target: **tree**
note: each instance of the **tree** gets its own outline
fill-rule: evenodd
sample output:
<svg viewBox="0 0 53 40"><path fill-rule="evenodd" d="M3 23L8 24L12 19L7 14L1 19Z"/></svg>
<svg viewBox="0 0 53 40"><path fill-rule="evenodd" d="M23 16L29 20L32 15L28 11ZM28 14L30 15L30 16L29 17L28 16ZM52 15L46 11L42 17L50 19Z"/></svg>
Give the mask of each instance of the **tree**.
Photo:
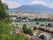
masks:
<svg viewBox="0 0 53 40"><path fill-rule="evenodd" d="M23 32L26 33L27 33L28 28L27 27L25 23L22 28Z"/></svg>
<svg viewBox="0 0 53 40"><path fill-rule="evenodd" d="M27 31L27 34L32 35L33 35L32 32L32 30L31 29L27 29L26 33Z"/></svg>
<svg viewBox="0 0 53 40"><path fill-rule="evenodd" d="M51 23L50 22L47 26L51 27Z"/></svg>
<svg viewBox="0 0 53 40"><path fill-rule="evenodd" d="M24 24L22 29L24 33L31 35L32 35L32 30L28 28L27 28L26 24Z"/></svg>
<svg viewBox="0 0 53 40"><path fill-rule="evenodd" d="M44 26L44 24L41 24L41 26Z"/></svg>
<svg viewBox="0 0 53 40"><path fill-rule="evenodd" d="M1 0L0 1L0 38L1 40L5 40L9 38L7 37L9 33L8 26L9 28L8 22L7 22L9 17L8 13L6 11L6 6L7 8L6 4L4 7L4 5L1 1Z"/></svg>
<svg viewBox="0 0 53 40"><path fill-rule="evenodd" d="M4 18L8 17L8 15L5 10L8 8L7 5L3 4L1 1L1 0L0 1L0 20Z"/></svg>
<svg viewBox="0 0 53 40"><path fill-rule="evenodd" d="M40 39L44 39L45 36L44 35L40 35L39 39L40 37Z"/></svg>
<svg viewBox="0 0 53 40"><path fill-rule="evenodd" d="M39 24L37 21L36 24Z"/></svg>
<svg viewBox="0 0 53 40"><path fill-rule="evenodd" d="M9 27L9 20L8 22L9 18L8 20L9 16L7 12L6 13L6 8L7 6L2 3L1 0L0 1L0 40L25 40L25 36L24 38L23 35L18 35L14 33L12 34L14 35L10 35L9 30L10 32ZM14 29L14 26L13 27Z"/></svg>
<svg viewBox="0 0 53 40"><path fill-rule="evenodd" d="M35 27L33 27L33 30L37 30L37 28Z"/></svg>

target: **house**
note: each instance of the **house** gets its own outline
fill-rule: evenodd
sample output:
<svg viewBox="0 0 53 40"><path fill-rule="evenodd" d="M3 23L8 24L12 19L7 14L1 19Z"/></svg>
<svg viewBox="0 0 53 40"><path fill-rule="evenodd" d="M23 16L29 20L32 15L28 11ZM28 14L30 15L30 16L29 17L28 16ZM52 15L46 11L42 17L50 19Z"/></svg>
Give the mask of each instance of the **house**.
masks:
<svg viewBox="0 0 53 40"><path fill-rule="evenodd" d="M33 35L32 40L42 40L38 38L39 37L34 36Z"/></svg>
<svg viewBox="0 0 53 40"><path fill-rule="evenodd" d="M21 33L21 30L22 29L18 28L14 31L16 31L16 35L17 34Z"/></svg>

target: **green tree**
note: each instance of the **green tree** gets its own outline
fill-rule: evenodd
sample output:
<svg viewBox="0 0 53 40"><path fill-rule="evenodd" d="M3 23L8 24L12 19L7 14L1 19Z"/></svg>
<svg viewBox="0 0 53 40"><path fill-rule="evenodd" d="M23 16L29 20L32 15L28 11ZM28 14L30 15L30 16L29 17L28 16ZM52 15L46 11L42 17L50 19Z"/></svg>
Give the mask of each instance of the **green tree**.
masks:
<svg viewBox="0 0 53 40"><path fill-rule="evenodd" d="M0 40L4 40L8 39L7 36L9 33L8 27L9 27L8 23L9 17L8 13L6 12L7 6L2 3L1 0L0 1Z"/></svg>
<svg viewBox="0 0 53 40"><path fill-rule="evenodd" d="M10 36L9 24L9 16L7 12L6 13L6 9L8 9L6 5L1 2L1 0L0 1L0 40L25 40L25 36L24 38L23 35L19 34L18 35L14 33L11 35ZM13 27L10 28L14 29L14 25Z"/></svg>
<svg viewBox="0 0 53 40"><path fill-rule="evenodd" d="M39 39L40 37L40 39L44 39L45 36L44 35L40 35Z"/></svg>
<svg viewBox="0 0 53 40"><path fill-rule="evenodd" d="M0 1L0 20L9 16L8 15L6 12L6 9L8 9L7 5L3 4L1 1L1 0Z"/></svg>
<svg viewBox="0 0 53 40"><path fill-rule="evenodd" d="M22 29L24 33L31 35L32 35L32 30L28 28L27 28L26 24L24 24Z"/></svg>
<svg viewBox="0 0 53 40"><path fill-rule="evenodd" d="M34 26L33 29L34 31L38 29L36 27L35 28Z"/></svg>
<svg viewBox="0 0 53 40"><path fill-rule="evenodd" d="M44 24L41 24L41 26L44 26Z"/></svg>
<svg viewBox="0 0 53 40"><path fill-rule="evenodd" d="M39 24L37 21L36 24Z"/></svg>
<svg viewBox="0 0 53 40"><path fill-rule="evenodd" d="M51 27L51 23L50 23L46 26Z"/></svg>

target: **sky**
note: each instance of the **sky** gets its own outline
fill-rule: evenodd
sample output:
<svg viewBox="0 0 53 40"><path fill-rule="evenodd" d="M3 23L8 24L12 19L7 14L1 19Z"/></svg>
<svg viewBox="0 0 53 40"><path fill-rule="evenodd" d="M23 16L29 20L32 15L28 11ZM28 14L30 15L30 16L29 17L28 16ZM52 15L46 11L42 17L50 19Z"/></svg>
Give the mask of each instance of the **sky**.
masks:
<svg viewBox="0 0 53 40"><path fill-rule="evenodd" d="M21 6L22 5L29 5L40 4L46 6L50 8L53 8L53 0L2 0L2 2L7 4L9 8L16 8Z"/></svg>

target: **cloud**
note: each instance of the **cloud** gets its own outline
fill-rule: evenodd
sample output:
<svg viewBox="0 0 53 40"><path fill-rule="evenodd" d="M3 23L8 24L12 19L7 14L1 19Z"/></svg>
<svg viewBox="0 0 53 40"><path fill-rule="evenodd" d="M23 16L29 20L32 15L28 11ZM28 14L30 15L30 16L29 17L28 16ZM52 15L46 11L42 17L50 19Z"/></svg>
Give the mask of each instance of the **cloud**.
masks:
<svg viewBox="0 0 53 40"><path fill-rule="evenodd" d="M7 2L7 3L9 7L10 8L14 8L22 6L21 5L21 4L14 2Z"/></svg>
<svg viewBox="0 0 53 40"><path fill-rule="evenodd" d="M22 6L21 5L21 4L18 3L13 1L5 0L6 1L2 0L2 2L7 4L9 8L14 8Z"/></svg>
<svg viewBox="0 0 53 40"><path fill-rule="evenodd" d="M36 4L40 4L46 6L50 8L53 8L53 3L49 2L51 3L49 3L43 0L34 0L33 2L32 0L30 4L32 5Z"/></svg>
<svg viewBox="0 0 53 40"><path fill-rule="evenodd" d="M49 3L45 5L49 7L52 8L53 8L53 3Z"/></svg>
<svg viewBox="0 0 53 40"><path fill-rule="evenodd" d="M27 4L28 5L39 4L52 8L53 8L53 0L26 0L28 1L24 0L2 0L2 2L7 4L9 7L9 8L13 8L20 7L22 5L26 5Z"/></svg>
<svg viewBox="0 0 53 40"><path fill-rule="evenodd" d="M9 1L10 0L0 0L4 3L5 3Z"/></svg>
<svg viewBox="0 0 53 40"><path fill-rule="evenodd" d="M34 4L45 4L43 0L35 0L31 2L32 6Z"/></svg>

